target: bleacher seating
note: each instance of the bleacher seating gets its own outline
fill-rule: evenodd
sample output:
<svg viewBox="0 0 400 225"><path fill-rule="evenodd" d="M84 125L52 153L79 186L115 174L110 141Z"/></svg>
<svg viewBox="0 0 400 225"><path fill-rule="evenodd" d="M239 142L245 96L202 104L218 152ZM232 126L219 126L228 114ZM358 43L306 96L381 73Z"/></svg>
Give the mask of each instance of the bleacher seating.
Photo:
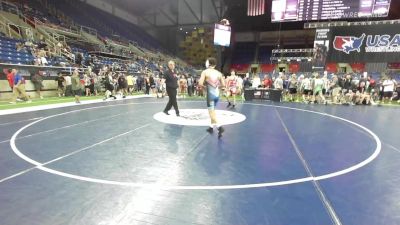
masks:
<svg viewBox="0 0 400 225"><path fill-rule="evenodd" d="M99 34L105 37L112 37L113 33L129 39L136 42L141 46L148 49L153 50L160 50L161 48L160 44L152 37L143 30L137 26L124 20L110 14L87 4L79 1L74 1L73 4L67 0L48 0L49 4L56 4L58 8L63 10L63 13L67 15L72 18L79 24L97 29ZM97 18L102 18L102 20L98 20Z"/></svg>
<svg viewBox="0 0 400 225"><path fill-rule="evenodd" d="M149 50L152 51L152 55L156 53L156 51L165 52L157 41L143 30L137 26L94 7L80 1L56 0L47 0L46 7L40 0L34 0L30 1L18 1L12 2L13 4L7 3L6 6L14 10L12 13L23 13L24 16L31 20L35 18L52 25L60 25L66 22L69 23L72 18L76 24L82 25L97 29L100 40L110 39L117 40L117 43L124 43L126 47L130 42L145 53ZM0 39L0 61L4 63L21 64L34 64L35 58L31 53L24 49L17 51L16 43L20 42L22 43L26 41L4 37ZM119 59L103 58L98 62L103 65L116 65L129 71L139 72L145 69L154 71L158 70L160 59L150 59L155 56L150 56L143 60L132 63L127 68L125 62ZM56 57L46 58L49 66L72 66L74 62L61 55ZM83 63L90 57L87 48L79 46L72 46L69 42L72 53L83 52ZM181 67L177 65L177 70L183 73L194 73L193 68ZM137 57L126 50L121 50L120 54L130 57ZM58 13L54 13L54 10L47 10L53 6L58 10L62 10L62 15L60 18ZM103 18L101 21L96 18ZM148 49L145 52L142 48ZM67 19L63 16L67 14ZM91 47L89 51L94 51ZM166 57L171 58L171 56Z"/></svg>
<svg viewBox="0 0 400 225"><path fill-rule="evenodd" d="M11 39L11 38L4 37L0 37L0 61L5 63L20 64L33 64L34 59L33 55L28 52L27 50L23 49L19 51L17 51L16 44L20 42L24 42L24 40Z"/></svg>

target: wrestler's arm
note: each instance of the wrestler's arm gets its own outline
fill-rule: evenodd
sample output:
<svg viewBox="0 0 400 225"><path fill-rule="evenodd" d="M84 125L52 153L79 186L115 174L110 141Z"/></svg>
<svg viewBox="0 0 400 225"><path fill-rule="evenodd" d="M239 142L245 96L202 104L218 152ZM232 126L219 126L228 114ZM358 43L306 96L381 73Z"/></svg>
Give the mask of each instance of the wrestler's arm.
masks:
<svg viewBox="0 0 400 225"><path fill-rule="evenodd" d="M205 79L205 75L206 77L205 71L203 71L199 80L198 85L201 87L205 86L204 85Z"/></svg>
<svg viewBox="0 0 400 225"><path fill-rule="evenodd" d="M224 88L226 87L225 80L222 74L220 74L220 79L221 87L225 87Z"/></svg>

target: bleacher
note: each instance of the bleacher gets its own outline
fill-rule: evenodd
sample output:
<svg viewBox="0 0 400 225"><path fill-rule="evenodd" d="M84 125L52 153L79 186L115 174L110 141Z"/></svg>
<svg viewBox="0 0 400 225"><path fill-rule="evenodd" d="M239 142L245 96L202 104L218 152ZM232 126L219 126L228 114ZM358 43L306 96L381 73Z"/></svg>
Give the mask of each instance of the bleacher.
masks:
<svg viewBox="0 0 400 225"><path fill-rule="evenodd" d="M35 57L26 50L27 49L22 49L19 51L17 51L16 44L21 42L25 42L24 40L20 40L4 37L0 37L0 61L4 63L19 64L33 64L34 58Z"/></svg>
<svg viewBox="0 0 400 225"><path fill-rule="evenodd" d="M135 25L101 10L79 1L74 1L73 4L67 0L48 0L49 4L56 4L58 9L62 9L62 12L72 18L73 18L76 23L89 27L95 28L101 36L112 38L112 34L116 34L122 37L126 38L139 44L139 46L146 48L150 50L160 50L161 48L160 44L152 37L140 28ZM96 19L98 18L103 18L100 20Z"/></svg>
<svg viewBox="0 0 400 225"><path fill-rule="evenodd" d="M143 51L149 60L140 60L132 64L135 66L126 68L131 72L138 72L147 69L153 71L158 70L159 65L158 52L165 52L157 41L143 30L135 25L82 2L73 2L66 0L48 0L46 6L40 0L34 0L30 1L11 1L12 3L3 4L2 11L6 8L8 12L12 9L17 13L21 13L30 20L36 19L49 24L58 26L67 23L72 19L73 23L97 29L98 38L104 42L107 38L118 44L122 43L128 47L130 43L134 44L137 48ZM19 42L25 42L25 40L14 39L10 38L3 38L1 41L0 61L4 63L33 65L35 61L35 57L24 49L17 51L15 44ZM48 63L47 66L71 66L74 64L68 56L61 55L53 57L46 57ZM79 43L74 42L69 44L73 53L83 53L83 62L86 62L89 57L89 51L94 51L95 47L88 49L79 45L72 46ZM106 65L118 64L122 65L125 63L121 60L115 59L111 58L103 58L99 63ZM137 57L127 49L117 51L116 56L120 54L126 58ZM191 68L177 66L178 70L183 73L195 73L195 71ZM174 58L171 56L163 56L163 58ZM54 6L57 12L50 10ZM103 18L101 21L96 18Z"/></svg>

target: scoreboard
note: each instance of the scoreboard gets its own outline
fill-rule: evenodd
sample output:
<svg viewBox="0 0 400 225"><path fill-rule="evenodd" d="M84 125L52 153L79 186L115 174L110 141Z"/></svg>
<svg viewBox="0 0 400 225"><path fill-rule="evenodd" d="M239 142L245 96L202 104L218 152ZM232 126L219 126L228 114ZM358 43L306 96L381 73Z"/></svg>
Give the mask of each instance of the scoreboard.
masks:
<svg viewBox="0 0 400 225"><path fill-rule="evenodd" d="M271 18L272 22L306 21L339 19L348 18L377 17L387 17L389 12L391 0L272 0L272 9Z"/></svg>

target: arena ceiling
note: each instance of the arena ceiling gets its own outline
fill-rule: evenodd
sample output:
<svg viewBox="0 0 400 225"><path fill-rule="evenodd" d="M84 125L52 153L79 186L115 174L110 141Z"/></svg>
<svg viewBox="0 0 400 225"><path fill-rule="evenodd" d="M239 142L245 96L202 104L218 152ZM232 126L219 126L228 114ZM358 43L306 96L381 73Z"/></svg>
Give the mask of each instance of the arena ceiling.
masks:
<svg viewBox="0 0 400 225"><path fill-rule="evenodd" d="M143 27L185 27L207 25L213 24L223 18L229 19L235 31L262 31L285 30L297 30L303 28L305 22L271 23L270 8L271 10L272 0L266 0L266 15L260 16L250 17L246 15L247 11L247 0L104 0L118 8L130 12L138 18L139 25ZM392 0L392 5L391 10L387 19L400 19L400 0Z"/></svg>
<svg viewBox="0 0 400 225"><path fill-rule="evenodd" d="M143 27L165 27L169 26L173 27L184 26L199 26L207 24L212 24L222 19L226 11L226 7L225 0L105 0L110 4L118 8L123 9L128 12L130 12L138 18L139 25Z"/></svg>

